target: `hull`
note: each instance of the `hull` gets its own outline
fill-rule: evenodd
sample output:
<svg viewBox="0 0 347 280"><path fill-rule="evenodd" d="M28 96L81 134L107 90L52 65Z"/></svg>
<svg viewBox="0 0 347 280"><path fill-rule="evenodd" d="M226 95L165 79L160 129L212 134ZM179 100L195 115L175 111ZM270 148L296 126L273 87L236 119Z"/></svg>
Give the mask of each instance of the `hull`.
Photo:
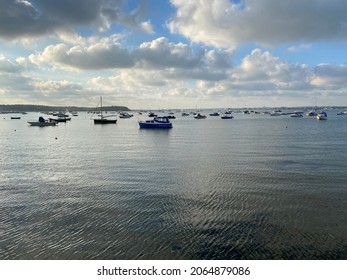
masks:
<svg viewBox="0 0 347 280"><path fill-rule="evenodd" d="M67 119L69 118L59 118L57 119L51 118L48 119L52 122L65 122L69 120L71 120L71 118Z"/></svg>
<svg viewBox="0 0 347 280"><path fill-rule="evenodd" d="M117 122L117 120L105 119L94 119L94 124L116 124Z"/></svg>
<svg viewBox="0 0 347 280"><path fill-rule="evenodd" d="M233 116L222 116L221 119L233 119Z"/></svg>
<svg viewBox="0 0 347 280"><path fill-rule="evenodd" d="M37 126L41 127L48 126L55 126L56 124L56 122L27 122L32 126Z"/></svg>
<svg viewBox="0 0 347 280"><path fill-rule="evenodd" d="M143 122L139 122L139 124L140 128L155 129L168 129L172 128L172 123L159 123Z"/></svg>

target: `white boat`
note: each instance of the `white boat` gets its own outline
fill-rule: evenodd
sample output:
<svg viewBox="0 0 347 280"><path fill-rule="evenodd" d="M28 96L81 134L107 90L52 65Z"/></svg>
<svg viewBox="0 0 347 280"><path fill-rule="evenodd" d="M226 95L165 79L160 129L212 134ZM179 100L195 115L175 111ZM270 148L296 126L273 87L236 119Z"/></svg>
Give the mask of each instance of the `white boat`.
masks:
<svg viewBox="0 0 347 280"><path fill-rule="evenodd" d="M221 119L233 119L234 117L230 114L223 114L221 117Z"/></svg>
<svg viewBox="0 0 347 280"><path fill-rule="evenodd" d="M198 113L194 115L194 118L197 119L205 119L206 117L206 116L199 113Z"/></svg>
<svg viewBox="0 0 347 280"><path fill-rule="evenodd" d="M321 112L319 112L317 116L317 119L320 120L327 120L327 113L323 111Z"/></svg>
<svg viewBox="0 0 347 280"><path fill-rule="evenodd" d="M270 113L270 116L282 116L282 113L276 112L272 112L274 113Z"/></svg>
<svg viewBox="0 0 347 280"><path fill-rule="evenodd" d="M290 117L298 118L303 117L303 114L300 112L295 112L291 114Z"/></svg>

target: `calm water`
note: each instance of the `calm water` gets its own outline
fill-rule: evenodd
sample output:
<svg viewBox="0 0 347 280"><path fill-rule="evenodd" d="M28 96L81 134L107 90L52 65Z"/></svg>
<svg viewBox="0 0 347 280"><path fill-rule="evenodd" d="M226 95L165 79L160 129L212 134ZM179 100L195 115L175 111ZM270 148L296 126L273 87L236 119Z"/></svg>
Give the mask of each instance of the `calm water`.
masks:
<svg viewBox="0 0 347 280"><path fill-rule="evenodd" d="M94 125L87 113L81 113L70 122L53 127L29 127L25 121L38 119L39 114L30 113L19 120L10 120L10 115L0 115L0 259L347 259L347 116L336 116L336 112L328 111L329 120L319 122L313 117L298 118L235 114L234 120L221 120L218 116L196 121L192 116L182 117L177 112L173 130L139 130L137 121L147 116L136 116L132 119L119 119L117 125Z"/></svg>

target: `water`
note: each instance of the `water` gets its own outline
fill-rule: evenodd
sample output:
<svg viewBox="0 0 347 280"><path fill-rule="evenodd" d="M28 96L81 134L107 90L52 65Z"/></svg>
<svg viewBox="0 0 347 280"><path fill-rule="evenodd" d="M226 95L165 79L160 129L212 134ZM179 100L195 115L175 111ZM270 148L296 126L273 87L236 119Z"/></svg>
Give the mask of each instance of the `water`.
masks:
<svg viewBox="0 0 347 280"><path fill-rule="evenodd" d="M19 120L10 120L10 116L1 114L0 125L0 253L1 259L347 259L347 253L347 117L330 110L328 121L317 121L314 117L294 118L287 116L250 115L236 114L234 120L222 120L218 117L209 117L204 120L195 120L192 116L184 117L177 113L171 130L142 130L138 128L137 120L147 116L136 116L131 119L120 119L116 125L94 125L87 113L81 113L70 122L53 127L29 127L25 121L38 119L39 113L30 113Z"/></svg>

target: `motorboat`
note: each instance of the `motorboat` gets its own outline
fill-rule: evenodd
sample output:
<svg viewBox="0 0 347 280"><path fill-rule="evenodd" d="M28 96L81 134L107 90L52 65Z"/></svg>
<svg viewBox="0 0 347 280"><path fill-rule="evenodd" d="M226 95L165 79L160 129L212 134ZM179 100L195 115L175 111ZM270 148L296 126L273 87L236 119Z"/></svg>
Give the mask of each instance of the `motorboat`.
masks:
<svg viewBox="0 0 347 280"><path fill-rule="evenodd" d="M223 114L221 117L221 119L233 119L234 117L230 114Z"/></svg>
<svg viewBox="0 0 347 280"><path fill-rule="evenodd" d="M306 116L316 116L319 114L315 111L310 111L306 113Z"/></svg>
<svg viewBox="0 0 347 280"><path fill-rule="evenodd" d="M221 115L217 112L213 112L215 113L210 113L210 116L219 116Z"/></svg>
<svg viewBox="0 0 347 280"><path fill-rule="evenodd" d="M320 120L327 120L327 113L323 111L321 113L320 111L317 115L317 119Z"/></svg>
<svg viewBox="0 0 347 280"><path fill-rule="evenodd" d="M71 117L67 117L59 115L57 118L49 118L49 119L52 123L53 121L56 122L65 122L71 120Z"/></svg>
<svg viewBox="0 0 347 280"><path fill-rule="evenodd" d="M291 114L290 117L297 118L303 117L303 114L300 112L295 112Z"/></svg>
<svg viewBox="0 0 347 280"><path fill-rule="evenodd" d="M148 117L157 117L157 115L155 113L151 112L149 112L148 115Z"/></svg>
<svg viewBox="0 0 347 280"><path fill-rule="evenodd" d="M128 118L134 117L133 116L133 114L130 114L126 112L122 112L119 114L119 118L125 118L123 119Z"/></svg>
<svg viewBox="0 0 347 280"><path fill-rule="evenodd" d="M279 112L275 112L277 111L270 113L270 116L282 116L283 114Z"/></svg>
<svg viewBox="0 0 347 280"><path fill-rule="evenodd" d="M152 119L153 120L139 121L139 124L140 128L144 128L161 129L166 129L174 127L172 125L172 124L167 116L157 116Z"/></svg>
<svg viewBox="0 0 347 280"><path fill-rule="evenodd" d="M43 118L44 117L39 117L39 120L37 121L28 121L28 123L32 126L37 126L41 127L48 126L54 126L58 123L54 121L48 121Z"/></svg>
<svg viewBox="0 0 347 280"><path fill-rule="evenodd" d="M205 119L206 117L206 116L199 113L198 113L194 115L194 118L197 119Z"/></svg>
<svg viewBox="0 0 347 280"><path fill-rule="evenodd" d="M189 116L189 113L185 112L184 113L183 111L182 116Z"/></svg>

